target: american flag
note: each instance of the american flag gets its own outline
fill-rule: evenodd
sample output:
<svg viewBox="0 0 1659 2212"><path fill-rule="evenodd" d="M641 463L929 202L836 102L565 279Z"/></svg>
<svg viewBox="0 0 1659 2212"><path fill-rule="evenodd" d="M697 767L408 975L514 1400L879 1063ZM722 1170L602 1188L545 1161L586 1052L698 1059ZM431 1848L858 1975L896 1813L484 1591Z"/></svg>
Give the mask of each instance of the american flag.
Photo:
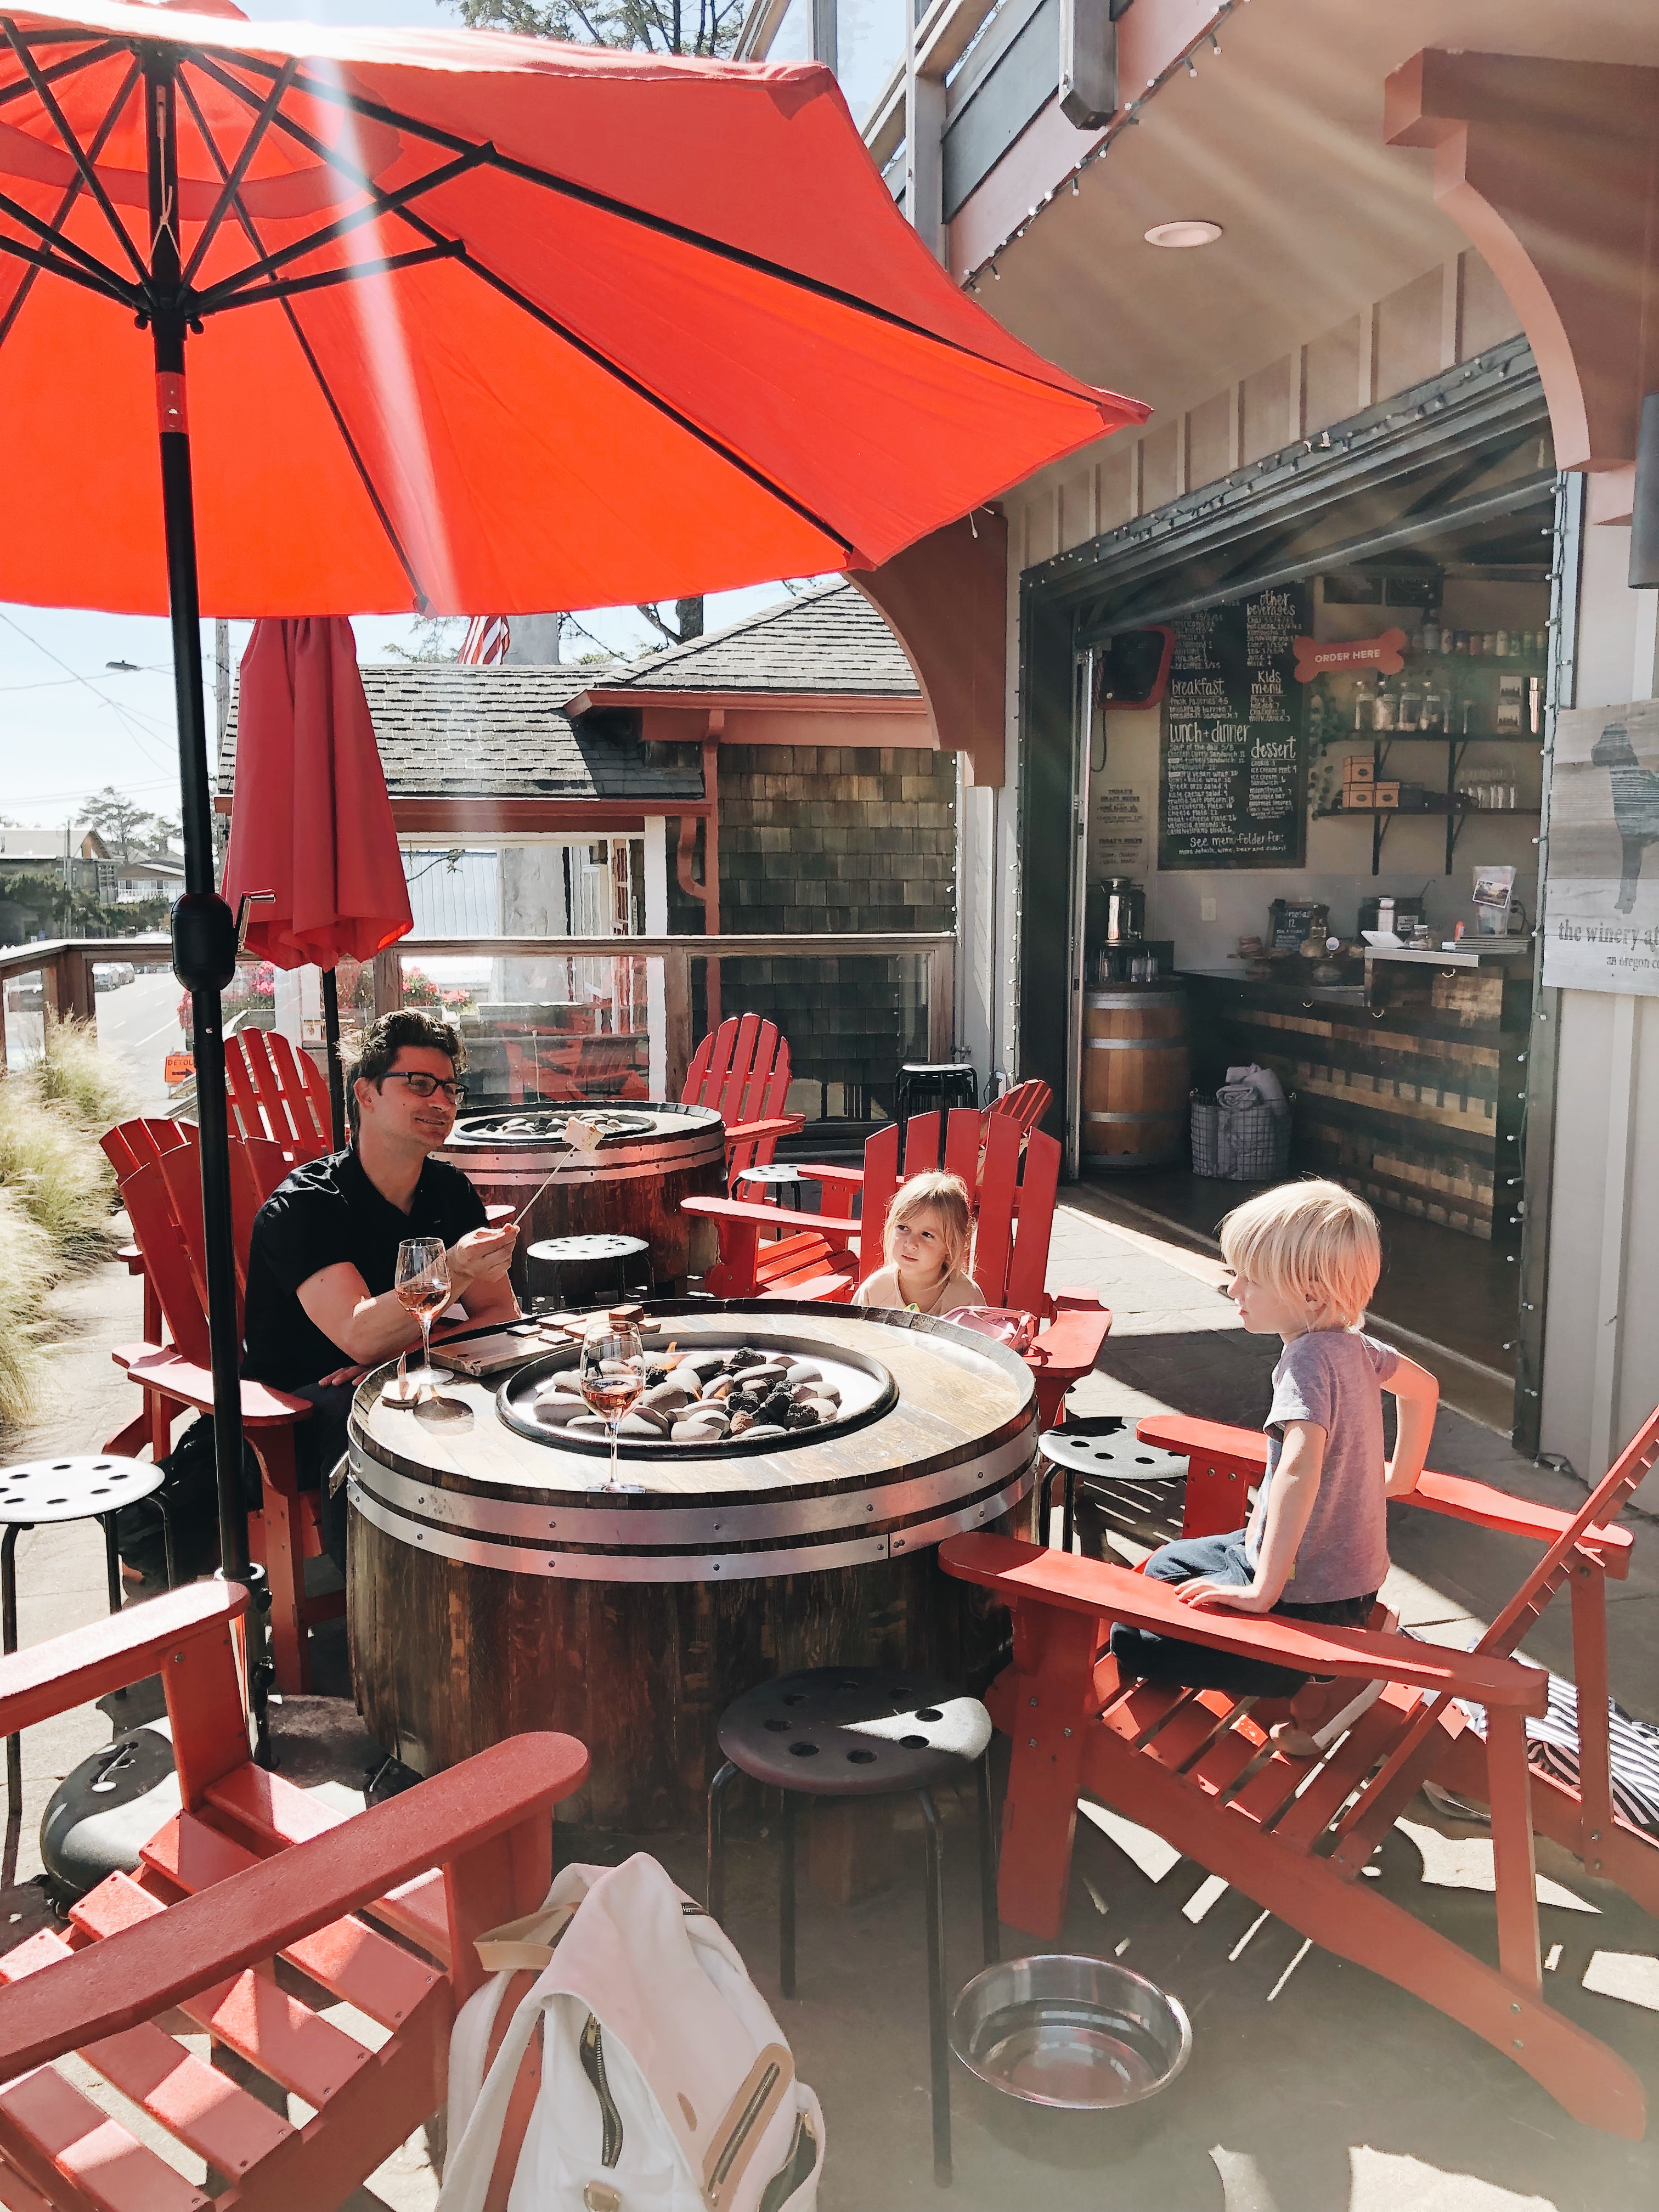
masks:
<svg viewBox="0 0 1659 2212"><path fill-rule="evenodd" d="M465 642L459 656L461 664L479 666L494 665L502 660L510 645L511 633L507 619L502 616L482 616L471 618Z"/></svg>

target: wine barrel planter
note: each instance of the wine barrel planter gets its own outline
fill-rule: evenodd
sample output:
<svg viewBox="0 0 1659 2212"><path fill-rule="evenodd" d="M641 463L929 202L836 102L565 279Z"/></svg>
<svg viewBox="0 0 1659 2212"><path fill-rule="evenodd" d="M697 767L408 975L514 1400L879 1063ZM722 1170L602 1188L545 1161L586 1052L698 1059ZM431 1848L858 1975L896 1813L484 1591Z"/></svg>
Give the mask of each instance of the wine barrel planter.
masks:
<svg viewBox="0 0 1659 2212"><path fill-rule="evenodd" d="M465 1116L456 1121L445 1155L466 1173L486 1203L505 1203L517 1211L534 1198L520 1231L512 1277L520 1297L541 1286L527 1279L526 1250L535 1241L605 1232L638 1237L649 1244L651 1282L662 1288L680 1288L691 1264L692 1220L680 1210L684 1197L726 1194L725 1128L720 1114L702 1106L645 1102L614 1106L536 1108ZM563 1143L563 1125L573 1112L600 1129L598 1150L574 1153ZM589 1285L573 1266L559 1285L562 1292L578 1301L591 1289L610 1295L617 1278L611 1264Z"/></svg>
<svg viewBox="0 0 1659 2212"><path fill-rule="evenodd" d="M1181 1158L1185 1146L1189 1085L1187 999L1180 985L1122 985L1096 988L1085 992L1082 1045L1082 1152L1096 1167L1126 1169L1161 1164Z"/></svg>
<svg viewBox="0 0 1659 2212"><path fill-rule="evenodd" d="M1006 1348L930 1317L796 1304L658 1303L647 1311L647 1346L756 1347L858 1361L890 1381L860 1418L761 1450L751 1445L623 1449L614 1491L605 1451L509 1425L546 1358L504 1383L447 1382L447 1419L381 1404L382 1370L360 1387L351 1421L349 1620L355 1692L367 1727L387 1750L419 1774L434 1773L517 1731L553 1729L576 1735L591 1751L590 1784L560 1817L642 1834L700 1826L720 1711L742 1690L791 1668L873 1663L935 1672L981 1688L1001 1662L1007 1616L938 1568L934 1549L946 1535L973 1528L1030 1534L1038 1415L1030 1369Z"/></svg>

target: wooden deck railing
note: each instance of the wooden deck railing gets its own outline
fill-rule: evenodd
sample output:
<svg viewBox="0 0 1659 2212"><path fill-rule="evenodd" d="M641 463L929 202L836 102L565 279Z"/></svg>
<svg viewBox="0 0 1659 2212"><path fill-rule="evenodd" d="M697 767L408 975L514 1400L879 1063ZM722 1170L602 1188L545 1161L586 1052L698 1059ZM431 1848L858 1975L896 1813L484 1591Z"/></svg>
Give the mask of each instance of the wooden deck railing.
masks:
<svg viewBox="0 0 1659 2212"><path fill-rule="evenodd" d="M668 1096L678 1097L693 1049L691 965L694 959L817 959L910 956L927 964L927 1057L942 1061L951 1057L955 1016L953 990L955 938L944 933L880 933L857 934L572 938L510 937L404 939L374 962L374 1004L377 1015L402 1004L402 962L406 958L641 957L662 960L667 1033ZM4 988L6 978L37 972L42 976L44 1012L57 1017L95 1020L94 963L120 962L169 963L171 948L166 935L117 939L64 939L0 950L0 1078L6 1070Z"/></svg>

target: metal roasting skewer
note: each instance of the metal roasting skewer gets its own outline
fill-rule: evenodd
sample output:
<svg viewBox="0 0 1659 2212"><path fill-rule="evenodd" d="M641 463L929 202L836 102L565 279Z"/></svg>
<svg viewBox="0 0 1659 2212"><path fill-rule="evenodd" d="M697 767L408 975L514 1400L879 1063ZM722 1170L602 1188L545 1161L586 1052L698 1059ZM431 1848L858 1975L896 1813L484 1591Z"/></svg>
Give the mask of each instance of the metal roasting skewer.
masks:
<svg viewBox="0 0 1659 2212"><path fill-rule="evenodd" d="M566 1158L556 1161L553 1168L514 1218L512 1225L516 1229L556 1178L562 1168L578 1154L589 1155L599 1150L603 1133L595 1123L572 1115L566 1120L562 1134L568 1152Z"/></svg>

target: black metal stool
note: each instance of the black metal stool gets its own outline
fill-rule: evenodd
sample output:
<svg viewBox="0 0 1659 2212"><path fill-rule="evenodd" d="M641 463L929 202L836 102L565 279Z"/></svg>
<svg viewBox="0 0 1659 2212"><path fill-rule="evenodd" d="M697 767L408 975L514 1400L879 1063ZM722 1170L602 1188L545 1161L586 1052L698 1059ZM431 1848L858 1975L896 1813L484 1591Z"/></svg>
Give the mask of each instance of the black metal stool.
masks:
<svg viewBox="0 0 1659 2212"><path fill-rule="evenodd" d="M101 1523L105 1540L109 1612L120 1612L123 1601L115 1521L119 1508L161 1491L166 1478L165 1468L123 1456L83 1455L15 1464L0 1470L0 1644L8 1656L17 1650L17 1612L15 1553L19 1534L35 1526L94 1518ZM21 1806L21 1736L13 1734L6 1738L8 1822L19 1818ZM169 1510L158 1497L162 1516L167 1586L174 1586L173 1534Z"/></svg>
<svg viewBox="0 0 1659 2212"><path fill-rule="evenodd" d="M787 1205L799 1212L802 1205L802 1188L806 1179L797 1167L781 1163L756 1166L738 1171L735 1180L738 1185L756 1184L775 1192L780 1207Z"/></svg>
<svg viewBox="0 0 1659 2212"><path fill-rule="evenodd" d="M941 1063L902 1063L896 1090L895 1112L902 1146L905 1127L910 1115L935 1103L942 1115L953 1107L978 1108L977 1071L967 1062L951 1061Z"/></svg>
<svg viewBox="0 0 1659 2212"><path fill-rule="evenodd" d="M560 1296L560 1271L567 1265L615 1261L617 1267L619 1292L624 1298L629 1295L626 1266L629 1259L651 1249L646 1241L635 1237L612 1233L593 1233L538 1241L526 1248L526 1259L548 1267L553 1274L553 1296L556 1308Z"/></svg>
<svg viewBox="0 0 1659 2212"><path fill-rule="evenodd" d="M1044 1467L1039 1480L1039 1540L1048 1544L1054 1485L1057 1480L1063 1481L1062 1550L1072 1551L1075 1532L1079 1480L1146 1485L1184 1482L1188 1470L1187 1458L1139 1443L1132 1427L1119 1425L1106 1431L1103 1421L1086 1419L1051 1429L1039 1437L1039 1453Z"/></svg>
<svg viewBox="0 0 1659 2212"><path fill-rule="evenodd" d="M733 1702L721 1717L717 1735L726 1762L713 1778L708 1793L707 1903L713 1918L724 1922L724 1796L738 1772L784 1794L780 1890L780 1980L785 1997L795 1995L796 1795L835 1800L915 1792L927 1825L927 1915L934 2179L948 2185L951 2172L941 1823L932 1796L933 1784L958 1778L964 1761L976 1767L980 1838L981 1920L986 1964L999 1957L995 1848L988 1757L992 1725L983 1705L946 1680L903 1670L855 1667L805 1670L757 1686Z"/></svg>

